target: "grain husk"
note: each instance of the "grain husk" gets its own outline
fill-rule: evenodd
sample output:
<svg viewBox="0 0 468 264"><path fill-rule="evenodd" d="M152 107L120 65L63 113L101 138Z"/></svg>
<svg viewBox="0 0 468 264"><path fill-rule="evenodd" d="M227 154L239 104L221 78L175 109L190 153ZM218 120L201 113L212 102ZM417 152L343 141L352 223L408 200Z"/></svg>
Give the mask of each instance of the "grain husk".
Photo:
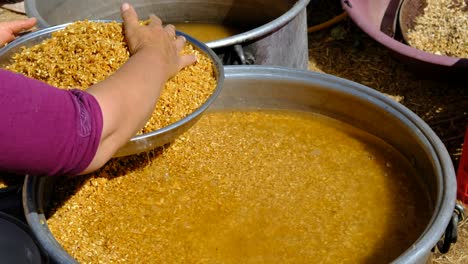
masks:
<svg viewBox="0 0 468 264"><path fill-rule="evenodd" d="M421 15L414 18L414 27L408 31L407 38L410 45L421 50L436 54L454 57L468 58L468 2L464 0L425 0L426 5Z"/></svg>

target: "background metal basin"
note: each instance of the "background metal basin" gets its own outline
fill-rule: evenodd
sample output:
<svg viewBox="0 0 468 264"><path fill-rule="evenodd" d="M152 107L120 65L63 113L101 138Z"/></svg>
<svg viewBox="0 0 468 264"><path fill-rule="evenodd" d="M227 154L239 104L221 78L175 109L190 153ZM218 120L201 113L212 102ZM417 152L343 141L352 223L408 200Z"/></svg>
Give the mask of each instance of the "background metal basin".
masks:
<svg viewBox="0 0 468 264"><path fill-rule="evenodd" d="M207 46L215 50L225 65L243 64L272 65L296 68L307 69L308 64L307 20L306 7L310 0L234 0L140 0L130 1L141 18L146 18L149 14L153 13L160 17L165 23L201 23L224 24L239 28L246 29L242 33L221 39L207 42ZM107 19L116 20L120 19L120 7L121 1L109 0L96 1L92 0L25 0L25 7L28 17L37 17L39 27L46 27L86 19Z"/></svg>

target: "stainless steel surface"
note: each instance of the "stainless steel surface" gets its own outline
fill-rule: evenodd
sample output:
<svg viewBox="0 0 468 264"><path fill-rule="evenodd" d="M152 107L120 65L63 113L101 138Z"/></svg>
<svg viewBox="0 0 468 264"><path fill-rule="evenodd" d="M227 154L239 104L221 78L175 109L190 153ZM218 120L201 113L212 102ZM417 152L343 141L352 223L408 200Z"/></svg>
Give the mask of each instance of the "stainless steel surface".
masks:
<svg viewBox="0 0 468 264"><path fill-rule="evenodd" d="M225 24L247 29L247 31L237 35L213 41L207 43L208 47L215 49L216 53L223 59L226 65L240 63L236 53L233 49L234 45L241 44L246 52L255 56L255 64L262 65L273 65L307 69L308 63L307 22L306 7L310 0L238 0L234 1L230 0L207 1L197 0L139 0L131 1L141 18L145 18L152 13L157 14L165 23L185 23L183 22ZM24 0L27 16L38 18L38 25L42 27L86 19L120 19L120 13L119 8L122 1L112 0L95 1L91 0Z"/></svg>
<svg viewBox="0 0 468 264"><path fill-rule="evenodd" d="M129 142L118 150L114 157L126 156L146 151L166 144L172 141L196 122L201 114L206 110L219 94L222 88L224 77L224 71L223 66L217 55L209 48L204 44L181 32L176 32L185 36L187 40L212 60L214 64L217 85L213 94L209 97L205 103L188 116L180 120L165 127L152 132L133 137ZM0 67L8 63L12 55L20 51L23 46L29 47L37 44L50 37L51 33L64 28L67 24L60 25L43 29L23 36L10 43L0 50Z"/></svg>
<svg viewBox="0 0 468 264"><path fill-rule="evenodd" d="M430 127L412 112L400 104L395 102L379 92L353 82L328 75L285 68L258 66L226 66L225 71L226 77L222 93L210 107L208 111L258 109L283 109L309 111L323 114L354 125L379 137L399 150L411 162L418 173L418 178L425 188L430 198L433 211L431 219L425 230L414 244L393 263L426 263L430 257L432 249L443 234L454 212L456 188L455 174L451 160L443 144ZM23 192L23 203L27 220L41 243L52 258L57 259L62 263L73 261L71 257L61 248L48 229L44 212L53 178L38 178L26 176Z"/></svg>

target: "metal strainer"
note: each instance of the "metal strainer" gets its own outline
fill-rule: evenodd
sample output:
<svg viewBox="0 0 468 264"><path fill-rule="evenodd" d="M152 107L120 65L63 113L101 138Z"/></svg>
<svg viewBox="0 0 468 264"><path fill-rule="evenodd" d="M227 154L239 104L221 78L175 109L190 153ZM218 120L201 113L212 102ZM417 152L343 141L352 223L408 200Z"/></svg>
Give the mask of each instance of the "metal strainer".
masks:
<svg viewBox="0 0 468 264"><path fill-rule="evenodd" d="M190 114L182 119L165 127L158 129L154 131L133 137L130 141L118 150L114 157L126 156L150 150L164 145L171 142L195 123L201 115L213 102L221 91L224 78L224 72L222 63L216 54L207 46L203 43L181 32L177 32L177 35L182 35L197 49L213 61L217 83L214 91L211 95L200 107ZM46 39L50 38L52 33L65 28L69 23L47 28L27 34L19 38L0 49L0 67L8 63L13 55L19 52L22 46L29 47L38 44ZM95 20L102 22L109 22L105 20Z"/></svg>

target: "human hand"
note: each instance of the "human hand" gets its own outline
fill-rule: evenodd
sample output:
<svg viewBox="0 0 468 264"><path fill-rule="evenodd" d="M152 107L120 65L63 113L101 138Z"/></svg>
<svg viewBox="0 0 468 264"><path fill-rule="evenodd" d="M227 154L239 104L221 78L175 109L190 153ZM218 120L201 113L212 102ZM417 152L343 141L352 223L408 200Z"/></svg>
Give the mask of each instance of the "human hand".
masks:
<svg viewBox="0 0 468 264"><path fill-rule="evenodd" d="M5 22L0 22L0 47L2 47L9 42L15 39L18 35L20 33L25 30L31 29L36 24L37 20L36 18L31 18L27 19L21 20L16 20Z"/></svg>
<svg viewBox="0 0 468 264"><path fill-rule="evenodd" d="M131 54L144 53L150 56L154 55L157 59L161 70L165 70L170 78L183 68L194 63L196 59L195 55L181 55L180 53L185 44L186 40L183 36L176 36L175 26L169 24L163 27L161 19L154 15L150 15L150 20L148 25L140 25L137 14L133 7L127 3L123 3L121 10L126 40Z"/></svg>

